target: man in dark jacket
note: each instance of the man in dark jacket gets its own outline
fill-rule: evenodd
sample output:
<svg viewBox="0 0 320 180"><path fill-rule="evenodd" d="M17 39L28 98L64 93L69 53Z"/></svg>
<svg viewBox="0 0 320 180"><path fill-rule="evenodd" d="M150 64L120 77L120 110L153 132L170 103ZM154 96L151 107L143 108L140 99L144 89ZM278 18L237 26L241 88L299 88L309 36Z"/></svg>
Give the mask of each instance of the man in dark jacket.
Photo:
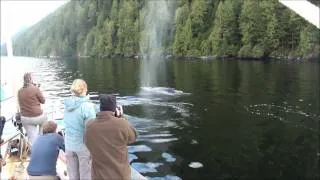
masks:
<svg viewBox="0 0 320 180"><path fill-rule="evenodd" d="M131 143L135 142L137 134L135 129L124 117L115 117L116 107L116 97L111 95L100 95L100 112L97 113L97 118L93 121L89 121L87 125L85 136L85 143L92 157L92 179L123 179L131 179L131 173L128 155L127 145Z"/></svg>

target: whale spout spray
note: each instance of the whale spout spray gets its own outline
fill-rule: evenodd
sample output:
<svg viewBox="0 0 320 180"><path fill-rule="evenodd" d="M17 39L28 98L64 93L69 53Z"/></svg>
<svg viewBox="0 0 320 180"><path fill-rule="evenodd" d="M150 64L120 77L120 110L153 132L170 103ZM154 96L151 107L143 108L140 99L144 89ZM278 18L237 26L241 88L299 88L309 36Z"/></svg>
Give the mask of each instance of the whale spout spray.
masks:
<svg viewBox="0 0 320 180"><path fill-rule="evenodd" d="M165 68L164 59L163 55L164 41L168 33L169 28L172 16L170 8L173 2L172 0L148 0L142 16L143 16L143 30L141 33L140 47L140 51L142 56L141 71L140 78L141 76L141 86L145 86L149 87L158 85L159 75L161 75L161 78L165 78Z"/></svg>

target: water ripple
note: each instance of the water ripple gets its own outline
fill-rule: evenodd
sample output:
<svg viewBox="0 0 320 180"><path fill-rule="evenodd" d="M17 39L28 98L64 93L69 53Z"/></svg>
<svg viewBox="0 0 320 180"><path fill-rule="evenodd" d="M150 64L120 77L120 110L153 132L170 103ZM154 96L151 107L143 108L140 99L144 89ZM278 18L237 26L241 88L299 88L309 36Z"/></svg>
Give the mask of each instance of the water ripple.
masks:
<svg viewBox="0 0 320 180"><path fill-rule="evenodd" d="M140 163L136 162L138 163L132 163L131 166L141 173L144 173L157 172L156 168L157 168L162 165L164 164L162 163L150 163L152 162L144 163Z"/></svg>
<svg viewBox="0 0 320 180"><path fill-rule="evenodd" d="M296 127L307 129L311 131L317 132L318 130L313 128L317 126L313 123L316 123L320 121L320 116L316 114L301 109L300 106L295 105L297 106L290 105L285 101L284 100L283 105L267 104L258 104L246 106L244 106L245 110L254 115L256 115L273 119L276 119L285 123L293 125ZM300 121L298 121L294 122L290 117L292 116L301 116ZM304 102L300 98L299 102Z"/></svg>
<svg viewBox="0 0 320 180"><path fill-rule="evenodd" d="M129 162L131 162L135 160L135 159L139 159L138 158L136 155L129 153Z"/></svg>
<svg viewBox="0 0 320 180"><path fill-rule="evenodd" d="M181 180L181 178L177 176L167 175L163 177L147 177L148 179L153 180Z"/></svg>
<svg viewBox="0 0 320 180"><path fill-rule="evenodd" d="M189 165L189 167L194 168L202 168L203 166L203 164L199 162L191 162Z"/></svg>
<svg viewBox="0 0 320 180"><path fill-rule="evenodd" d="M166 161L167 162L172 162L176 161L176 157L175 159L171 154L167 153L162 153L162 155L161 155Z"/></svg>
<svg viewBox="0 0 320 180"><path fill-rule="evenodd" d="M153 150L148 146L146 145L131 145L129 146L128 147L128 151L129 153L142 152L149 152Z"/></svg>

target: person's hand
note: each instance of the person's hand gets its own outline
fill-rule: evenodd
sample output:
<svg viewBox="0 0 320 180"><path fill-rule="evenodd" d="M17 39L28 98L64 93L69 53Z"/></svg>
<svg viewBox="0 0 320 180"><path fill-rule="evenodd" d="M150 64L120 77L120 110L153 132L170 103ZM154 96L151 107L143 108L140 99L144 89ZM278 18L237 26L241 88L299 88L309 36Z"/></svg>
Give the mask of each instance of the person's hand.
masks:
<svg viewBox="0 0 320 180"><path fill-rule="evenodd" d="M63 130L59 130L61 131L56 132L63 137L64 137L64 133Z"/></svg>

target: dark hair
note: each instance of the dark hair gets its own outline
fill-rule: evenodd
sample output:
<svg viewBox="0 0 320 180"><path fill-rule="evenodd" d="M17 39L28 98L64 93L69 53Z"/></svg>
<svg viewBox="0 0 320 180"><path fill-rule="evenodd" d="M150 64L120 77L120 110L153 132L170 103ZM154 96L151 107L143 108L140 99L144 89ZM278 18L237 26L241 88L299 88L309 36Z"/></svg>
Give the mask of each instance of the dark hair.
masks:
<svg viewBox="0 0 320 180"><path fill-rule="evenodd" d="M33 83L32 74L30 72L26 72L28 73L25 73L23 77L24 83L23 87L24 85L24 87L28 86L28 85Z"/></svg>
<svg viewBox="0 0 320 180"><path fill-rule="evenodd" d="M43 135L44 134L51 133L55 133L57 129L57 124L53 121L46 121L42 126Z"/></svg>
<svg viewBox="0 0 320 180"><path fill-rule="evenodd" d="M101 94L100 97L100 111L110 111L115 112L116 110L116 97L113 95Z"/></svg>

